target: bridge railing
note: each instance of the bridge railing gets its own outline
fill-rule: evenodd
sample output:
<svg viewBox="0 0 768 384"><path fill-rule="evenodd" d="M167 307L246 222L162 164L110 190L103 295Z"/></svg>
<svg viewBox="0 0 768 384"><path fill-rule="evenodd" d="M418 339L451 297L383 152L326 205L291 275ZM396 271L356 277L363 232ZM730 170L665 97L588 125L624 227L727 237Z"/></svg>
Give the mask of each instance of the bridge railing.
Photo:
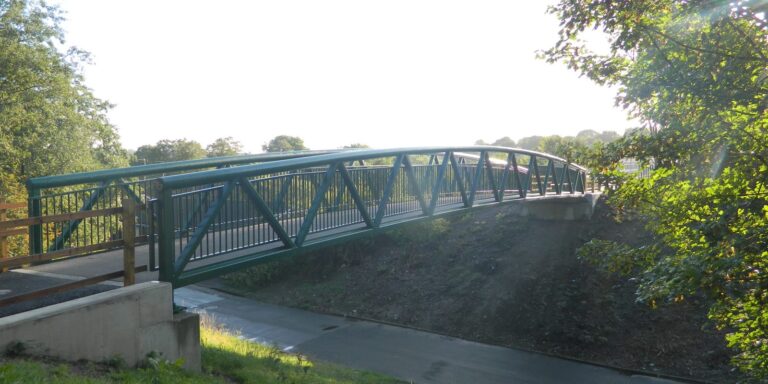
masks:
<svg viewBox="0 0 768 384"><path fill-rule="evenodd" d="M586 170L557 157L530 151L500 147L453 147L353 151L277 161L240 167L162 177L158 181L157 224L160 279L181 286L245 266L393 224L484 204L500 203L512 199L567 193L581 193L585 191Z"/></svg>
<svg viewBox="0 0 768 384"><path fill-rule="evenodd" d="M301 152L277 153L223 157L162 163L63 175L41 177L29 179L27 183L28 195L28 216L40 217L67 214L120 207L123 197L131 198L142 207L157 196L154 185L159 177L171 174L179 174L210 169L217 169L269 161L294 158L335 152L333 151L305 151ZM83 247L108 241L116 241L122 239L122 225L117 218L110 216L95 216L84 219L77 219L62 223L49 223L31 226L29 233L29 253L36 254L59 251L63 249ZM140 240L147 238L150 218L145 207L137 211L136 224L136 233Z"/></svg>

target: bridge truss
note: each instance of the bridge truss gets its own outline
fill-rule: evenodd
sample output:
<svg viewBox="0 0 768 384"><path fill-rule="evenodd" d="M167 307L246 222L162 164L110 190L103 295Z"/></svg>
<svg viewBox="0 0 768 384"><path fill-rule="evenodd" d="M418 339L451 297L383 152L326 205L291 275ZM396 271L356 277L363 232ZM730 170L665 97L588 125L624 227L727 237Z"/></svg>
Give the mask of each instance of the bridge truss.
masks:
<svg viewBox="0 0 768 384"><path fill-rule="evenodd" d="M157 178L154 188L158 198L150 203L152 221L150 241L151 268L158 268L160 279L180 287L256 264L368 235L382 228L479 206L538 196L585 193L587 170L560 158L537 152L501 147L474 146L377 150L359 150L317 155Z"/></svg>

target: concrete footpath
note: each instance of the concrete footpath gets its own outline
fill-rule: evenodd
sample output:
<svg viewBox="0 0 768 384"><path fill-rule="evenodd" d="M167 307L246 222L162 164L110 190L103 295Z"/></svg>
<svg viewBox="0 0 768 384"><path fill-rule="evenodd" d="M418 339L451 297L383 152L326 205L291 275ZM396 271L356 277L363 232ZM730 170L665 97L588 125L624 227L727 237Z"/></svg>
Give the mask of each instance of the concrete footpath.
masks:
<svg viewBox="0 0 768 384"><path fill-rule="evenodd" d="M176 302L196 312L213 317L215 321L251 340L279 346L283 350L301 353L313 358L337 363L354 368L384 373L413 383L440 383L499 384L526 383L536 384L575 383L611 384L678 383L673 381L638 375L630 375L611 369L528 352L477 343L405 328L320 314L261 303L198 286L176 289Z"/></svg>

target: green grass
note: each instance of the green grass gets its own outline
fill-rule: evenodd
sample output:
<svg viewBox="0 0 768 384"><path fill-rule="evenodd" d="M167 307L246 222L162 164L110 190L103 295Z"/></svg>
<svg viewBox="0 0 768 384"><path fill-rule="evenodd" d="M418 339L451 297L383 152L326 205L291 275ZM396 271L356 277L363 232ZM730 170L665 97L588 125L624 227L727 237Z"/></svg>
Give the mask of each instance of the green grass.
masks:
<svg viewBox="0 0 768 384"><path fill-rule="evenodd" d="M355 370L327 363L310 361L304 356L285 353L276 348L244 340L204 319L201 329L203 374L193 374L180 369L181 362L169 362L149 357L143 368L135 369L120 368L119 359L108 364L87 362L67 363L45 359L38 359L21 357L0 359L0 383L50 383L59 384L82 383L141 383L162 384L185 383L285 383L297 384L314 383L344 384L349 383L403 383L392 378L373 373Z"/></svg>

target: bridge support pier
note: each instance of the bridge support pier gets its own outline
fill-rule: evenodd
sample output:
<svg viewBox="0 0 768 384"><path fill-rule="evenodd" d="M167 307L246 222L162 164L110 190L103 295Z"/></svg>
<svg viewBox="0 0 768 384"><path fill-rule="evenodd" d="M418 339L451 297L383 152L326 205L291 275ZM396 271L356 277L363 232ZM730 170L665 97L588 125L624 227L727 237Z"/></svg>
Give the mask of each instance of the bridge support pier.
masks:
<svg viewBox="0 0 768 384"><path fill-rule="evenodd" d="M556 197L550 196L540 198L530 196L526 199L512 202L509 206L513 214L525 217L546 220L573 221L578 220L587 220L591 219L597 201L600 195L599 193L587 193L582 195L561 195Z"/></svg>

